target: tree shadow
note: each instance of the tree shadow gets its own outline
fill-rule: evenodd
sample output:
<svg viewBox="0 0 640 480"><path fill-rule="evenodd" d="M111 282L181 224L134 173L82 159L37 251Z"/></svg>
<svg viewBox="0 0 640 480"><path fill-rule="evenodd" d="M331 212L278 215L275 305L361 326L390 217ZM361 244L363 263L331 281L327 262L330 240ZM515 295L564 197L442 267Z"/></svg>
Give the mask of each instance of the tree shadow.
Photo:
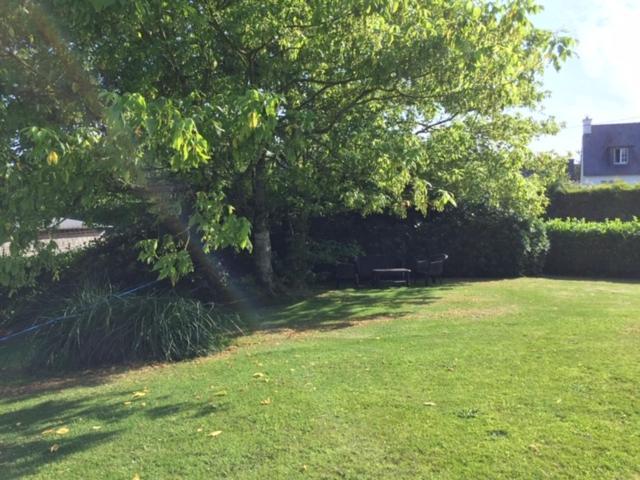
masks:
<svg viewBox="0 0 640 480"><path fill-rule="evenodd" d="M45 438L37 438L26 442L2 444L2 451L0 457L0 467L3 471L2 478L9 480L22 478L27 475L36 473L48 464L82 451L96 447L116 436L118 432L95 432L74 437L69 439L49 440Z"/></svg>
<svg viewBox="0 0 640 480"><path fill-rule="evenodd" d="M4 479L15 479L37 473L50 464L77 453L97 448L118 438L127 428L121 423L134 416L155 420L177 415L189 418L199 418L214 415L228 409L229 405L224 401L212 403L211 399L180 401L176 402L172 397L161 397L145 396L144 401L132 399L132 392L128 390L98 394L90 394L72 399L44 400L25 407L20 404L24 399L5 401L9 411L0 416L0 477ZM62 427L69 428L69 432L60 434L55 431ZM154 401L157 405L145 406Z"/></svg>
<svg viewBox="0 0 640 480"><path fill-rule="evenodd" d="M14 398L24 396L36 397L43 394L51 393L73 387L88 387L97 386L108 382L110 378L131 368L130 365L116 368L100 369L82 372L71 372L67 375L45 371L37 373L21 368L11 369L2 369L2 384L0 384L0 405L9 402Z"/></svg>
<svg viewBox="0 0 640 480"><path fill-rule="evenodd" d="M549 280L562 281L587 282L598 282L616 284L640 284L640 278L626 277L617 277L595 276L577 276L567 275L567 276L551 274L546 274L538 278Z"/></svg>
<svg viewBox="0 0 640 480"><path fill-rule="evenodd" d="M2 478L13 479L41 472L46 466L65 457L97 448L116 439L129 427L122 423L134 414L154 421L178 415L189 418L199 418L214 415L230 408L225 400L177 399L172 395L143 397L149 405L142 407L140 401L132 398L133 391L124 390L101 393L90 392L70 399L38 399L43 395L73 387L84 386L89 387L106 383L114 376L141 365L126 365L55 377L48 375L27 376L22 372L12 372L10 377L4 375L0 391L0 403L6 413L0 417L0 466ZM447 281L435 287L422 286L331 290L318 290L302 299L258 310L256 331L290 329L298 331L315 330L329 331L350 327L360 322L381 318L398 318L415 313L437 301L442 292L463 285L462 281ZM67 425L71 430L67 435L57 435L54 430ZM100 430L93 430L94 425L99 426ZM22 404L28 398L29 405ZM58 446L52 451L53 444Z"/></svg>
<svg viewBox="0 0 640 480"><path fill-rule="evenodd" d="M426 287L421 284L408 287L363 288L336 290L326 286L294 298L290 297L279 303L259 308L253 308L251 313L245 317L249 332L288 330L303 331L313 330L328 331L347 328L364 321L383 318L398 318L414 313L422 307L426 308L432 303L438 300L441 292L464 285L468 280L446 279L442 284ZM89 387L108 383L113 377L126 372L151 365L156 362L141 362L139 363L94 369L81 372L53 373L49 371L33 372L24 369L4 366L0 368L0 404L10 403L15 399L21 397L33 398L74 387ZM12 353L5 351L1 359Z"/></svg>
<svg viewBox="0 0 640 480"><path fill-rule="evenodd" d="M422 307L426 307L440 299L441 292L464 285L463 280L444 281L436 286L425 287L421 285L409 287L364 288L337 290L319 290L303 299L262 309L252 320L254 331L269 331L291 329L299 331L312 330L326 331L347 328L364 321L383 318L400 318L414 313Z"/></svg>

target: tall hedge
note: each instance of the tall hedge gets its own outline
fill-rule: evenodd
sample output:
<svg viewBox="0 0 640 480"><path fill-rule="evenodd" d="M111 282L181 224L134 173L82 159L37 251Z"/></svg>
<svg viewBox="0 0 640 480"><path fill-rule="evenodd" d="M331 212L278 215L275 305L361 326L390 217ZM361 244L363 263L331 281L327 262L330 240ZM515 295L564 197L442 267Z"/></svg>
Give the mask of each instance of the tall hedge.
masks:
<svg viewBox="0 0 640 480"><path fill-rule="evenodd" d="M446 266L446 274L450 276L471 277L508 277L540 274L549 245L543 221L537 218L520 215L512 211L494 208L480 204L466 204L430 217L418 230L419 234L416 239L426 245L430 252L444 252L450 254Z"/></svg>
<svg viewBox="0 0 640 480"><path fill-rule="evenodd" d="M602 221L606 219L612 219L631 220L635 217L640 217L640 186L634 186L623 183L615 183L590 187L576 187L556 192L551 195L548 213L548 218L581 218L591 221Z"/></svg>
<svg viewBox="0 0 640 480"><path fill-rule="evenodd" d="M618 219L601 222L595 222L573 219L555 219L547 222L547 231L551 246L547 256L544 271L549 274L585 276L626 277L640 277L640 221L636 220L625 222Z"/></svg>
<svg viewBox="0 0 640 480"><path fill-rule="evenodd" d="M449 258L445 265L445 275L460 277L502 277L541 273L546 252L549 246L543 220L520 215L508 210L493 208L483 204L472 204L468 203L437 213L432 213L426 218L414 211L405 219L384 215L374 215L367 217L348 215L312 219L311 236L318 245L326 244L355 245L362 253L392 255L405 260L408 264L414 259L426 258L439 253L447 253ZM331 264L323 266L333 268Z"/></svg>

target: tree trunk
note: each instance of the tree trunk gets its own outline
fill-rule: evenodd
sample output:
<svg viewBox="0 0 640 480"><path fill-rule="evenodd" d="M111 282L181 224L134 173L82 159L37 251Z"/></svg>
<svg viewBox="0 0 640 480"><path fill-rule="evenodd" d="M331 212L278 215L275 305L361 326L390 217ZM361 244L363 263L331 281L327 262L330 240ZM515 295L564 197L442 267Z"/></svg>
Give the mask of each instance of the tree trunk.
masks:
<svg viewBox="0 0 640 480"><path fill-rule="evenodd" d="M215 261L204 251L203 246L195 229L189 229L187 221L174 214L160 213L158 217L159 224L175 238L185 242L187 251L190 257L196 272L204 277L212 294L212 299L222 302L232 302L236 300L229 291L224 277ZM147 186L130 187L131 192L147 202L151 203L160 212L170 212L171 208L166 199L167 192L159 188L155 189Z"/></svg>
<svg viewBox="0 0 640 480"><path fill-rule="evenodd" d="M269 227L269 218L268 207L266 197L266 161L264 155L258 162L255 168L254 175L254 211L253 234L254 259L259 282L265 287L268 293L272 294L275 290L275 283L274 274L272 266L272 255L270 234Z"/></svg>
<svg viewBox="0 0 640 480"><path fill-rule="evenodd" d="M194 265L195 271L203 276L211 290L214 297L218 300L224 302L229 302L235 300L230 294L226 287L226 283L214 260L204 251L201 243L198 239L197 235L193 235L189 238L188 230L185 226L184 222L177 216L173 215L162 216L161 222L162 226L173 236L187 242L187 251Z"/></svg>
<svg viewBox="0 0 640 480"><path fill-rule="evenodd" d="M299 213L289 212L289 232L288 247L287 264L290 271L290 278L291 284L294 289L299 289L304 286L306 277L309 267L309 260L308 247L307 243L309 230L308 217L305 213Z"/></svg>

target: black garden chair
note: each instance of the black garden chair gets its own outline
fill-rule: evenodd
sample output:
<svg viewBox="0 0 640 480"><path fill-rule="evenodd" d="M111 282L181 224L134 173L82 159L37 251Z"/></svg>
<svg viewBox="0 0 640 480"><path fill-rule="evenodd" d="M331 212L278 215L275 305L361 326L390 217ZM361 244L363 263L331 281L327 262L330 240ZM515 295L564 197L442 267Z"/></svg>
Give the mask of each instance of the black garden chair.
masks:
<svg viewBox="0 0 640 480"><path fill-rule="evenodd" d="M424 278L425 285L428 285L430 281L436 284L439 278L441 282L444 269L444 264L448 258L447 254L442 253L432 256L430 256L428 260L420 259L415 261L412 269L415 276Z"/></svg>

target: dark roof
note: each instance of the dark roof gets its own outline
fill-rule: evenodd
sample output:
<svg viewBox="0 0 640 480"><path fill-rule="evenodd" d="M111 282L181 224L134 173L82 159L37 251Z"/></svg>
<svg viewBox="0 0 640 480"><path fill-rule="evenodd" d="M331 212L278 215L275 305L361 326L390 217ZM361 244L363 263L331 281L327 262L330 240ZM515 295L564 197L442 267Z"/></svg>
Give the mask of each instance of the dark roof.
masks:
<svg viewBox="0 0 640 480"><path fill-rule="evenodd" d="M625 123L621 124L591 125L591 134L583 134L583 172L585 176L624 175L640 175L640 123ZM625 165L613 165L610 152L612 147L629 147L629 163Z"/></svg>

